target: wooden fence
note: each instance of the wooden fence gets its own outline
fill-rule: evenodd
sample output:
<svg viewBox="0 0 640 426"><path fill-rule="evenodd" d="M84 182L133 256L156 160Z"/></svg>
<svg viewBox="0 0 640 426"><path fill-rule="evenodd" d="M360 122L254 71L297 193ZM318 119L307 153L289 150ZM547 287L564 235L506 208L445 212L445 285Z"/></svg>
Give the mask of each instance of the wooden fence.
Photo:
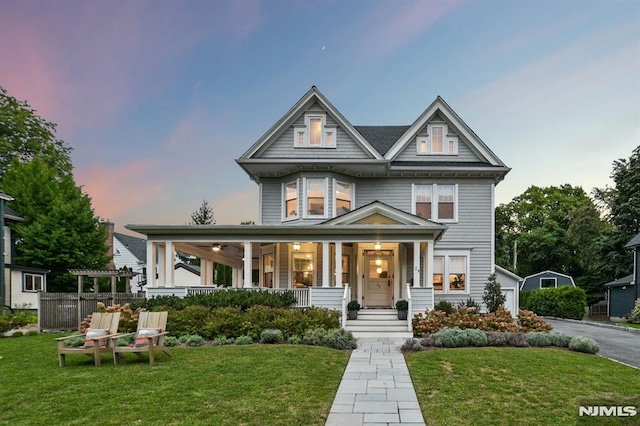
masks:
<svg viewBox="0 0 640 426"><path fill-rule="evenodd" d="M119 293L81 293L79 296L78 293L39 293L39 330L73 330L78 328L81 321L88 315L97 311L97 303L101 302L108 306L118 304L122 305L128 303L141 301L145 300L145 294Z"/></svg>

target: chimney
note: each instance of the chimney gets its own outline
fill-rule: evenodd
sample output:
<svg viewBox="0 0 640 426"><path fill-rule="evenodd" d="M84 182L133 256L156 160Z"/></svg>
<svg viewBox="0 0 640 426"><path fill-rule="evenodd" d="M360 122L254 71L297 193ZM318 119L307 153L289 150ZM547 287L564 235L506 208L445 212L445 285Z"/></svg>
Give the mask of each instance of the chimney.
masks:
<svg viewBox="0 0 640 426"><path fill-rule="evenodd" d="M108 220L104 221L100 221L101 225L105 227L107 235L106 238L106 244L108 248L106 253L109 259L109 263L108 264L107 269L111 270L115 270L115 265L113 260L114 252L114 224Z"/></svg>

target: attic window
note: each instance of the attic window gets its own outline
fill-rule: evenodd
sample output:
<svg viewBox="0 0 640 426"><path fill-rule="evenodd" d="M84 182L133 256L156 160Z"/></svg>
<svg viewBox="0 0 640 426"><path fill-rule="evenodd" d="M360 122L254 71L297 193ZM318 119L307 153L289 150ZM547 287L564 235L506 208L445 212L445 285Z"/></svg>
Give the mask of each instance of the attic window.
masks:
<svg viewBox="0 0 640 426"><path fill-rule="evenodd" d="M307 113L304 117L304 125L294 125L294 147L299 148L336 148L337 127L330 127L326 125L326 114L322 113Z"/></svg>
<svg viewBox="0 0 640 426"><path fill-rule="evenodd" d="M416 138L417 144L416 146L418 155L458 155L458 137L455 135L448 135L448 126L445 124L429 124L427 127L427 136L420 136Z"/></svg>

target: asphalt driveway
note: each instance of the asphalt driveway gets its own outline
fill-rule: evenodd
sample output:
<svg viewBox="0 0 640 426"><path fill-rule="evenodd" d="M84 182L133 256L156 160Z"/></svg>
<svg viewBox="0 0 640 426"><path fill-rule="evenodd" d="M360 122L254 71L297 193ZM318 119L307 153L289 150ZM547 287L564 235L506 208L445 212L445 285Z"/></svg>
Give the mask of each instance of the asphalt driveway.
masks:
<svg viewBox="0 0 640 426"><path fill-rule="evenodd" d="M571 336L575 336L582 335L593 339L599 344L600 348L599 355L609 358L640 368L640 333L622 330L585 323L544 318L549 323L554 327L554 331L562 332Z"/></svg>

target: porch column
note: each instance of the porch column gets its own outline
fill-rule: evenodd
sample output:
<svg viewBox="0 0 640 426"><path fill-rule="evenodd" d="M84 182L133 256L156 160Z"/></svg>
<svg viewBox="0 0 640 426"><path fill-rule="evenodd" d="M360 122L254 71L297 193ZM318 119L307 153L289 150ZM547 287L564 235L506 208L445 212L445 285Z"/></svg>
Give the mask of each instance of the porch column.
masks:
<svg viewBox="0 0 640 426"><path fill-rule="evenodd" d="M174 271L174 257L175 259L173 243L172 241L167 241L165 251L165 286L171 286L171 287L175 286Z"/></svg>
<svg viewBox="0 0 640 426"><path fill-rule="evenodd" d="M244 245L244 288L252 288L252 251L251 242L245 240Z"/></svg>
<svg viewBox="0 0 640 426"><path fill-rule="evenodd" d="M336 287L343 287L342 278L342 242L335 242L335 283Z"/></svg>
<svg viewBox="0 0 640 426"><path fill-rule="evenodd" d="M413 246L414 244L413 251L413 264L414 268L413 273L413 287L421 287L420 272L420 241L414 241Z"/></svg>
<svg viewBox="0 0 640 426"><path fill-rule="evenodd" d="M157 265L157 249L156 244L151 241L147 241L146 246L146 273L147 287L157 287L156 269Z"/></svg>
<svg viewBox="0 0 640 426"><path fill-rule="evenodd" d="M426 287L433 288L433 279L434 257L434 240L427 240L427 253L426 262L427 268L426 283Z"/></svg>
<svg viewBox="0 0 640 426"><path fill-rule="evenodd" d="M158 272L157 285L159 287L165 287L167 279L166 278L166 266L165 268L166 261L166 257L165 255L166 251L166 247L158 244L157 246L158 258L158 267L157 274Z"/></svg>
<svg viewBox="0 0 640 426"><path fill-rule="evenodd" d="M323 265L322 272L322 287L329 287L330 283L330 270L329 247L329 242L324 241L322 244L323 253L322 256Z"/></svg>
<svg viewBox="0 0 640 426"><path fill-rule="evenodd" d="M239 280L238 279L239 275L238 273L238 269L234 267L232 267L231 278L231 285L234 289L235 288L239 286L238 284Z"/></svg>
<svg viewBox="0 0 640 426"><path fill-rule="evenodd" d="M213 283L213 261L209 260L205 260L204 268L205 276L205 280L203 284L204 285L212 285Z"/></svg>

